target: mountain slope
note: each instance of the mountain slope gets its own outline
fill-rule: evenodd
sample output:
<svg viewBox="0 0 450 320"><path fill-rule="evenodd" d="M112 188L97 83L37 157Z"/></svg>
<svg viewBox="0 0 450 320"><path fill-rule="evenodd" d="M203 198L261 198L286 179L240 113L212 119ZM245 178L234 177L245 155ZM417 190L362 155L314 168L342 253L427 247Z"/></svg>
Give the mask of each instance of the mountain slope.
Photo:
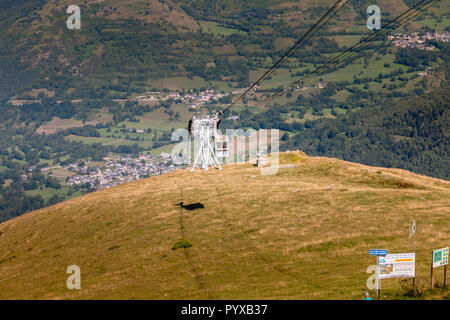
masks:
<svg viewBox="0 0 450 320"><path fill-rule="evenodd" d="M232 0L223 1L155 0L93 0L80 2L82 30L70 30L66 29L67 6L75 4L68 0L23 0L17 1L5 0L0 3L0 76L0 101L36 89L46 89L56 92L56 97L63 99L104 98L135 90L142 92L151 88L150 81L168 77L199 76L207 81L216 80L215 75L242 77L242 87L248 80L248 68L255 70L257 65L255 58L270 58L279 56L285 51L274 45L278 38L296 39L308 29L335 2L327 0L275 1L256 0L252 1ZM371 4L378 3L383 7L385 16L393 15L406 8L403 0L398 0L394 7L383 0L374 1L360 0L349 5L328 24L334 33L365 24L366 17L365 8ZM247 68L237 68L227 75L228 69L221 66L237 58L241 59ZM217 23L220 29L226 26L227 34L214 31Z"/></svg>
<svg viewBox="0 0 450 320"><path fill-rule="evenodd" d="M282 165L290 163L296 166L284 166L273 176L260 175L259 169L247 164L225 166L223 171L196 172L182 171L167 175L150 178L93 193L18 217L0 225L0 298L53 299L117 298L132 299L142 298L157 299L266 299L270 298L287 299L303 298L320 299L360 299L369 275L364 272L376 260L367 254L370 248L387 248L391 253L411 251L411 242L408 238L408 226L414 218L417 222L416 242L419 286L427 284L423 280L428 277L429 250L448 245L450 238L450 182L421 176L400 170L370 167L334 159L308 157L301 153L281 154ZM66 267L74 264L81 268L81 290L66 289ZM387 296L394 297L398 280L382 282ZM187 210L176 205L181 201L185 204L203 202L205 209ZM172 246L180 239L186 239L193 244L191 248L172 250Z"/></svg>
<svg viewBox="0 0 450 320"><path fill-rule="evenodd" d="M381 106L367 109L362 112L357 112L344 116L340 116L335 119L324 119L308 124L311 130L304 130L293 137L293 144L310 155L329 156L365 164L400 168L413 171L417 173L450 180L450 161L449 157L450 149L450 96L448 87L419 97L405 98L394 102L390 101Z"/></svg>

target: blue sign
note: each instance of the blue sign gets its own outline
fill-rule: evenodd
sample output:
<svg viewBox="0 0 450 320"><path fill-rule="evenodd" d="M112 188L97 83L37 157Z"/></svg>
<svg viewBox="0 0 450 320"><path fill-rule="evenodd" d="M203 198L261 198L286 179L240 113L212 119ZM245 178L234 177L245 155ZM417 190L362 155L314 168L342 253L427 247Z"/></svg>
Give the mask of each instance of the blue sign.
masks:
<svg viewBox="0 0 450 320"><path fill-rule="evenodd" d="M385 249L373 249L369 250L369 252L370 255L381 256L386 256L388 253L389 252Z"/></svg>

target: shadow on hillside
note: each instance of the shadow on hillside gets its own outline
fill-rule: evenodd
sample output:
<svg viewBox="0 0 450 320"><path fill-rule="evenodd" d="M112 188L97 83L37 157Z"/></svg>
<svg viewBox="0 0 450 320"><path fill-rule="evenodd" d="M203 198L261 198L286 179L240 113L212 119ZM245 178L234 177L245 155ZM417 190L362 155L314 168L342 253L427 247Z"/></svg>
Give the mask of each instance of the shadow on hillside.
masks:
<svg viewBox="0 0 450 320"><path fill-rule="evenodd" d="M200 289L207 295L208 299L213 299L204 281L202 276L199 271L195 265L193 257L190 253L186 248L183 252L188 264L189 265L194 276L195 281ZM182 201L176 205L183 209L190 210L194 210L204 208L204 205L201 203L195 203L184 205ZM186 236L184 221L183 210L181 210L179 218L179 226L182 239L187 239L187 234Z"/></svg>
<svg viewBox="0 0 450 320"><path fill-rule="evenodd" d="M187 210L195 210L204 208L204 206L203 204L199 202L185 205L181 202L178 204L177 205Z"/></svg>

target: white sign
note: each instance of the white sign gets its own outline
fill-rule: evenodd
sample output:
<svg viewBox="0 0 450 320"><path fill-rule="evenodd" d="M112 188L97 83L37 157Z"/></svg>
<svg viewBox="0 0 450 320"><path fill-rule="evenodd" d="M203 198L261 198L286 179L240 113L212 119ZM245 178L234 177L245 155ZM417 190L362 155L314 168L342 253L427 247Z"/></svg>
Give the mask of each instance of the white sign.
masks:
<svg viewBox="0 0 450 320"><path fill-rule="evenodd" d="M389 254L383 257L379 257L379 278L382 279L392 278L409 277L415 277L415 253L404 253L400 254Z"/></svg>

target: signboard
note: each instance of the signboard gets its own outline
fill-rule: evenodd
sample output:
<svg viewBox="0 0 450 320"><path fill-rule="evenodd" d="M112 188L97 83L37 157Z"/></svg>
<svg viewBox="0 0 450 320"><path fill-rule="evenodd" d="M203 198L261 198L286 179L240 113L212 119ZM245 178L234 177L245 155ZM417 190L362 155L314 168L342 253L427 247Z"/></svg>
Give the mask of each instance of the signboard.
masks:
<svg viewBox="0 0 450 320"><path fill-rule="evenodd" d="M445 248L442 248L437 250L433 250L433 251L432 258L433 256L432 267L434 268L442 266L448 265L449 253L449 247Z"/></svg>
<svg viewBox="0 0 450 320"><path fill-rule="evenodd" d="M370 255L380 256L384 256L388 254L388 251L385 249L373 249L369 250L369 252Z"/></svg>
<svg viewBox="0 0 450 320"><path fill-rule="evenodd" d="M415 277L415 253L403 253L401 254L389 254L383 257L379 257L379 279L395 278L406 277Z"/></svg>

